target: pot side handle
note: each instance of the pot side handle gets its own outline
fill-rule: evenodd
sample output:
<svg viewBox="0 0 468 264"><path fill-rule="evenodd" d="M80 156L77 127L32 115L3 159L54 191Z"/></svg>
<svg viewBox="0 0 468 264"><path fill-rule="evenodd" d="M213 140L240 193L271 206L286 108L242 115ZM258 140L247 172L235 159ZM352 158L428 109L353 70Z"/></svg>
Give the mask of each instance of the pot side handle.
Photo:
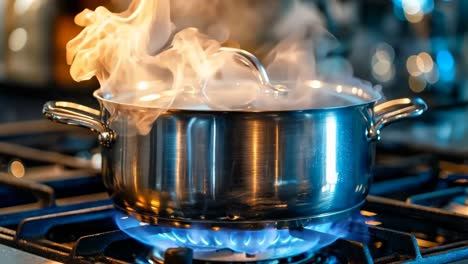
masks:
<svg viewBox="0 0 468 264"><path fill-rule="evenodd" d="M49 101L43 107L43 115L53 122L78 126L90 129L92 131L98 134L99 143L103 146L110 147L116 138L116 133L100 120L100 111L89 107L70 102L54 101Z"/></svg>
<svg viewBox="0 0 468 264"><path fill-rule="evenodd" d="M374 107L375 118L376 122L375 123L368 132L368 136L370 140L380 140L380 132L384 127L397 121L409 118L417 117L424 113L428 108L427 104L420 98L402 98L393 100L379 104Z"/></svg>

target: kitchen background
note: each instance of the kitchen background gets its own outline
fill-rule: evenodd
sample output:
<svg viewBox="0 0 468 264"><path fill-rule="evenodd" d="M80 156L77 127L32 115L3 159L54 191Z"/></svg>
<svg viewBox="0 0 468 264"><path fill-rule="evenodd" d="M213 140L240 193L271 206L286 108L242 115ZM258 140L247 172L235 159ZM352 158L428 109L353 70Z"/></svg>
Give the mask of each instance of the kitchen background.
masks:
<svg viewBox="0 0 468 264"><path fill-rule="evenodd" d="M355 76L383 86L384 95L389 99L404 96L422 96L429 104L431 109L422 119L393 126L384 132L386 141L403 141L417 146L428 145L440 151L468 151L467 137L466 106L468 99L468 85L467 78L468 64L467 1L457 0L421 0L407 1L403 0L383 1L368 0L362 1L341 0L321 1L303 1L315 4L318 16L329 32L337 38L341 45L334 51L344 59L333 60L327 67L348 67L351 63ZM73 21L74 16L85 8L93 9L98 5L103 5L115 11L124 9L129 1L123 0L90 1L26 0L3 0L0 4L0 101L3 109L0 119L3 123L22 120L40 119L42 103L47 100L70 99L91 105L95 104L90 93L98 87L96 80L80 83L73 82L68 72L69 68L65 61L66 43L81 30ZM245 13L242 20L228 17L224 20L231 25L233 38L250 51L258 50L269 41L272 21L278 20L294 5L293 1L248 1L242 0L233 5L228 3L220 8L236 8ZM302 13L305 17L311 13Z"/></svg>

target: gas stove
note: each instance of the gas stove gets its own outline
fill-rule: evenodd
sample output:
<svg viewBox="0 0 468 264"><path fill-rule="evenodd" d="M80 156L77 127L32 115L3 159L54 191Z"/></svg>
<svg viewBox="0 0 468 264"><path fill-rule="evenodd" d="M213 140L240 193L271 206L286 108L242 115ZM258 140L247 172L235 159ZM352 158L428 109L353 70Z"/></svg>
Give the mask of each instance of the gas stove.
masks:
<svg viewBox="0 0 468 264"><path fill-rule="evenodd" d="M99 175L100 156L95 137L81 130L53 124L45 120L0 125L0 192L3 198L0 202L0 256L8 263L243 263L466 263L468 259L468 204L467 200L468 166L464 164L464 158L447 158L428 152L401 153L382 145L379 151L371 194L359 212L339 223L326 223L299 229L247 231L233 230L205 230L163 227L139 222L115 209L105 190Z"/></svg>

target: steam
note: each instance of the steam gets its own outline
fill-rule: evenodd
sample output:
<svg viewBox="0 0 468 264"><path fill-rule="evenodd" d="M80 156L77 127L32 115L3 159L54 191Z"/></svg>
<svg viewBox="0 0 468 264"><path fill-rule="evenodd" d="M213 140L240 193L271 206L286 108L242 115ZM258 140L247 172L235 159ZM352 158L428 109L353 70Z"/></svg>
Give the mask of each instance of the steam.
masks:
<svg viewBox="0 0 468 264"><path fill-rule="evenodd" d="M279 83L284 83L288 89L288 95L279 97L261 85L252 69L240 63L231 54L220 52L223 43L230 42L237 46L233 37L252 41L252 33L258 33L259 17L247 1L231 1L213 0L207 1L210 5L203 5L198 1L142 0L133 0L126 11L114 14L102 6L93 11L87 9L76 16L75 22L84 28L80 34L67 44L67 63L71 65L70 73L75 81L87 80L96 75L101 87L101 91L106 98L116 102L151 108L149 112L136 111L130 115L141 133L147 133L155 119L168 108L201 108L223 110L256 109L290 109L318 107L324 102L316 100L316 91L311 90L309 81L319 78L317 62L325 58L328 51L336 46L336 40L324 30L320 15L314 7L295 1L286 16L274 26L274 37L282 39L268 54L265 59L268 65L267 71L271 79ZM227 27L233 20L243 27ZM343 102L332 96L326 101ZM229 7L222 6L231 3ZM353 76L348 73L344 76Z"/></svg>

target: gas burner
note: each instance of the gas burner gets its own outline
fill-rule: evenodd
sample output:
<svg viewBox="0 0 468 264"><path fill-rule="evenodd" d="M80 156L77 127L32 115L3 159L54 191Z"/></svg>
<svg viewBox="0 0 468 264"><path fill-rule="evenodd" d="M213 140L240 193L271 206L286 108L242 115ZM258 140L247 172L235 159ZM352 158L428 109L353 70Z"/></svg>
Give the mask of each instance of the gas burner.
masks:
<svg viewBox="0 0 468 264"><path fill-rule="evenodd" d="M245 263L254 262L265 262L282 260L279 263L297 263L316 257L315 253L321 248L329 245L348 233L350 221L345 221L337 223L327 223L305 227L300 229L276 229L252 230L239 230L215 228L208 230L192 228L188 229L150 225L139 221L123 214L118 214L115 218L117 225L129 236L153 248L151 255L153 261L162 262L167 251L174 248L187 248L193 250L193 260L205 262L241 262Z"/></svg>

